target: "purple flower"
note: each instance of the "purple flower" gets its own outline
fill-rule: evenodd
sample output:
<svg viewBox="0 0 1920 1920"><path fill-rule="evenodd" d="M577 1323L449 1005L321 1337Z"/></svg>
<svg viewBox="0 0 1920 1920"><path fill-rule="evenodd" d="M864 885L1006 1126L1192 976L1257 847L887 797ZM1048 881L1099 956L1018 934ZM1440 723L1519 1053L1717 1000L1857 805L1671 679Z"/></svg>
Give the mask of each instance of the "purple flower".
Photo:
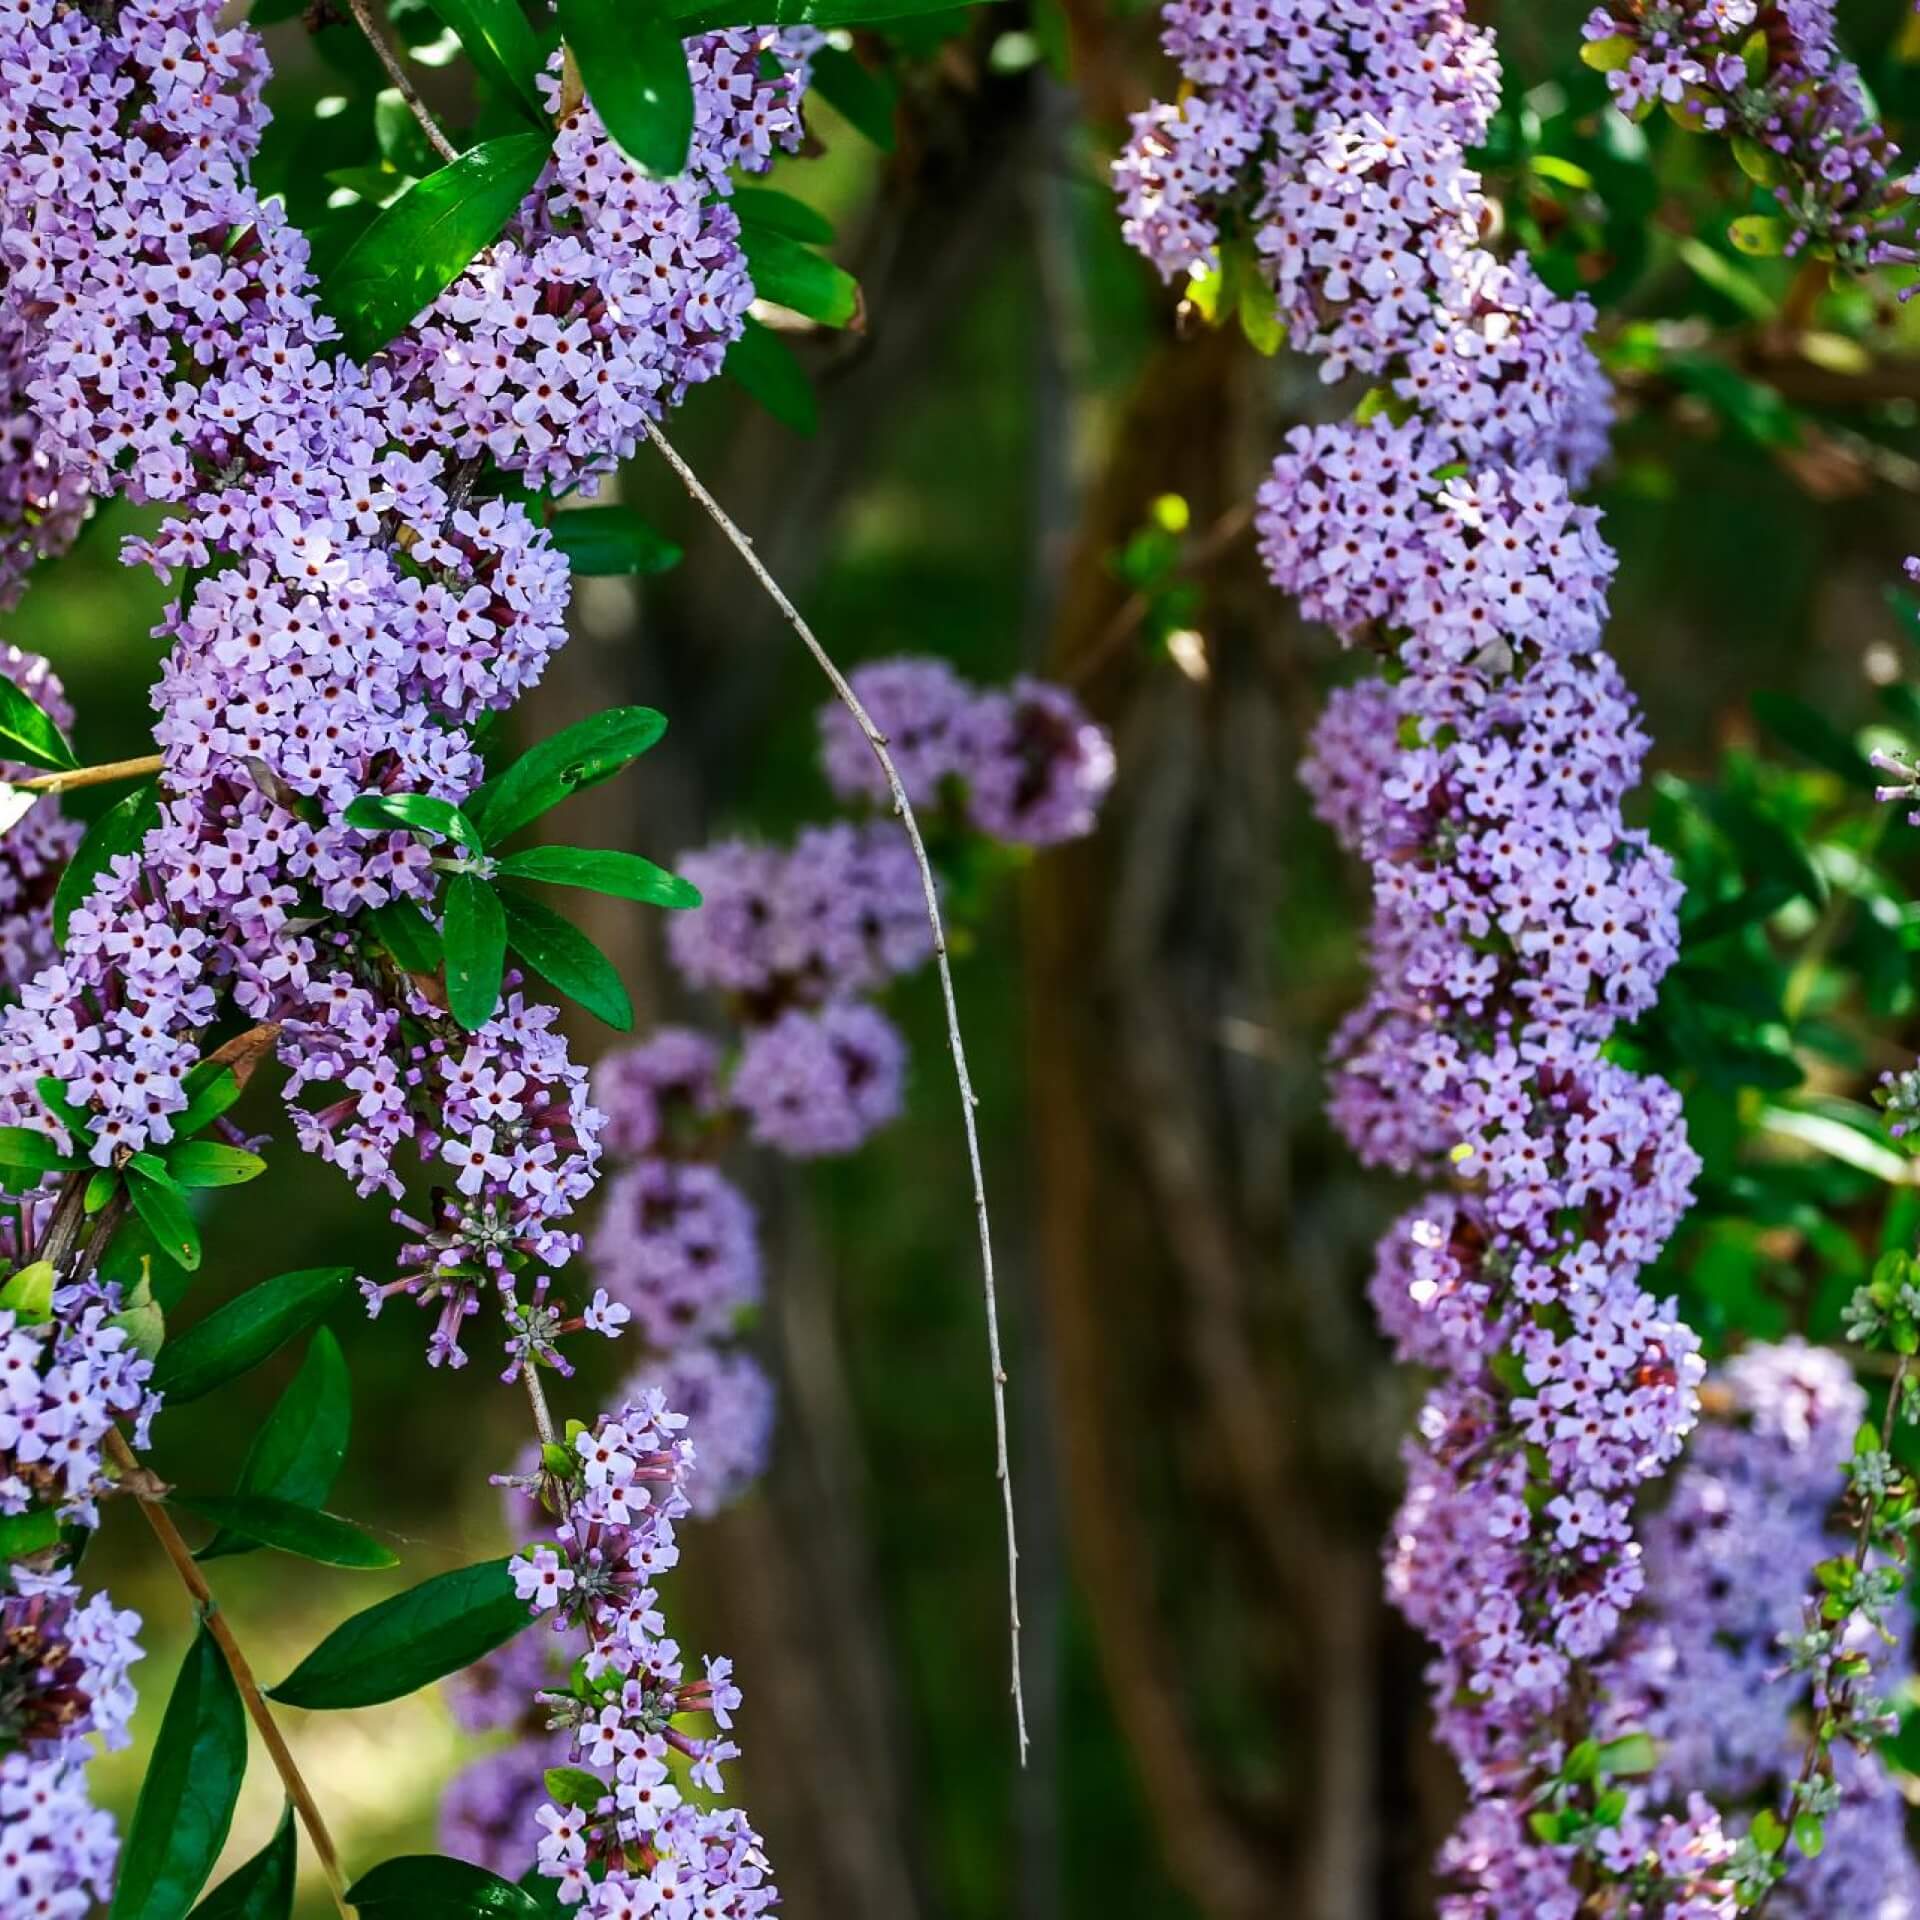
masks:
<svg viewBox="0 0 1920 1920"><path fill-rule="evenodd" d="M982 693L965 709L956 726L959 756L966 771L969 819L982 833L1013 843L1045 847L1089 834L1114 774L1114 757L1105 733L1085 717L1076 700L1063 689L1022 676L1009 692Z"/></svg>
<svg viewBox="0 0 1920 1920"><path fill-rule="evenodd" d="M839 1003L812 1014L793 1010L748 1037L731 1087L732 1099L749 1115L755 1140L800 1159L851 1152L901 1111L905 1047L897 1029L882 1013L861 1003Z"/></svg>
<svg viewBox="0 0 1920 1920"><path fill-rule="evenodd" d="M974 693L945 661L935 657L902 656L859 667L849 678L854 691L887 742L890 756L915 809L936 805L944 782L965 771L955 727ZM865 800L885 805L890 798L883 770L863 732L843 704L832 700L819 709L822 768L835 795L843 801Z"/></svg>
<svg viewBox="0 0 1920 1920"><path fill-rule="evenodd" d="M776 1406L773 1384L756 1359L747 1352L691 1343L643 1366L628 1382L623 1396L631 1400L656 1391L668 1404L684 1413L686 1437L693 1447L699 1467L686 1488L691 1513L706 1518L732 1504L765 1472L771 1453Z"/></svg>
<svg viewBox="0 0 1920 1920"><path fill-rule="evenodd" d="M619 1173L606 1185L600 1222L591 1237L589 1250L596 1274L613 1298L629 1308L647 1344L660 1351L730 1333L741 1313L760 1299L762 1278L754 1212L744 1196L711 1167L647 1159Z"/></svg>

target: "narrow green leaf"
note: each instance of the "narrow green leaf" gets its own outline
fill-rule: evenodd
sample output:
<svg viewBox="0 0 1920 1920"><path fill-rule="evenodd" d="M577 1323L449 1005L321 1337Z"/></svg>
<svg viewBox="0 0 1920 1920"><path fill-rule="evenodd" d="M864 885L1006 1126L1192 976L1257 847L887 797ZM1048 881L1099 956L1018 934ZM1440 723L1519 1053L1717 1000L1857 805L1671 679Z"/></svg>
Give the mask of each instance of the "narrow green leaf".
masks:
<svg viewBox="0 0 1920 1920"><path fill-rule="evenodd" d="M230 1874L194 1910L190 1920L291 1920L297 1869L297 1835L292 1806L288 1802L277 1830L266 1846Z"/></svg>
<svg viewBox="0 0 1920 1920"><path fill-rule="evenodd" d="M124 1172L134 1209L163 1250L189 1272L198 1270L203 1254L197 1226L179 1188L140 1163L151 1156L137 1155Z"/></svg>
<svg viewBox="0 0 1920 1920"><path fill-rule="evenodd" d="M679 30L691 36L734 26L809 26L831 28L901 20L916 16L959 12L954 0L675 0L674 11Z"/></svg>
<svg viewBox="0 0 1920 1920"><path fill-rule="evenodd" d="M507 940L506 922L500 898L489 884L470 872L451 875L445 901L443 936L448 1007L456 1020L470 1032L482 1027L499 1002Z"/></svg>
<svg viewBox="0 0 1920 1920"><path fill-rule="evenodd" d="M286 1342L322 1318L351 1290L353 1268L337 1266L290 1272L261 1283L215 1310L168 1344L156 1365L152 1383L170 1404L196 1399L261 1362Z"/></svg>
<svg viewBox="0 0 1920 1920"><path fill-rule="evenodd" d="M587 94L617 145L640 165L659 176L677 175L686 168L694 120L694 98L681 29L652 6L633 6L629 0L557 0L560 28L578 63Z"/></svg>
<svg viewBox="0 0 1920 1920"><path fill-rule="evenodd" d="M126 795L93 822L62 875L53 896L53 921L56 940L64 947L72 912L86 902L96 882L118 855L135 852L159 817L158 788L150 783Z"/></svg>
<svg viewBox="0 0 1920 1920"><path fill-rule="evenodd" d="M836 237L832 222L815 209L792 195L769 188L741 186L735 189L728 201L743 224L751 224L807 244L830 245Z"/></svg>
<svg viewBox="0 0 1920 1920"><path fill-rule="evenodd" d="M9 1174L20 1173L38 1176L51 1171L70 1170L82 1163L62 1153L58 1145L49 1135L36 1129L16 1126L0 1127L0 1171Z"/></svg>
<svg viewBox="0 0 1920 1920"><path fill-rule="evenodd" d="M517 0L427 0L432 9L457 36L473 65L489 77L504 97L511 97L528 109L535 121L544 123L548 114L534 80L545 64L545 55Z"/></svg>
<svg viewBox="0 0 1920 1920"><path fill-rule="evenodd" d="M226 1839L243 1778L246 1759L246 1720L240 1696L218 1645L204 1624L180 1668L129 1826L109 1920L182 1920L206 1881Z"/></svg>
<svg viewBox="0 0 1920 1920"><path fill-rule="evenodd" d="M189 1097L187 1107L172 1120L176 1138L183 1139L198 1132L234 1105L243 1089L236 1073L223 1061L203 1060L187 1074L184 1085Z"/></svg>
<svg viewBox="0 0 1920 1920"><path fill-rule="evenodd" d="M517 1596L504 1558L442 1574L358 1613L333 1631L284 1681L269 1691L271 1698L292 1706L315 1709L357 1708L399 1698L473 1663L533 1623L531 1611Z"/></svg>
<svg viewBox="0 0 1920 1920"><path fill-rule="evenodd" d="M728 350L723 370L780 423L803 435L812 435L818 428L818 406L810 380L791 349L776 331L749 317L744 321L742 334Z"/></svg>
<svg viewBox="0 0 1920 1920"><path fill-rule="evenodd" d="M490 847L574 793L608 778L655 745L667 729L665 717L648 707L614 708L573 725L532 748L469 798L466 809Z"/></svg>
<svg viewBox="0 0 1920 1920"><path fill-rule="evenodd" d="M701 895L691 883L634 854L619 851L540 846L509 855L500 861L499 871L504 877L581 888L637 902L671 908L693 908L701 904Z"/></svg>
<svg viewBox="0 0 1920 1920"><path fill-rule="evenodd" d="M0 1308L12 1313L24 1324L45 1324L51 1317L55 1273L53 1263L43 1258L17 1270L0 1287Z"/></svg>
<svg viewBox="0 0 1920 1920"><path fill-rule="evenodd" d="M898 94L891 77L864 64L852 53L828 46L815 53L812 68L812 87L863 136L884 153L894 149Z"/></svg>
<svg viewBox="0 0 1920 1920"><path fill-rule="evenodd" d="M574 573L584 576L651 574L667 571L680 561L683 550L644 522L628 507L612 505L565 511L557 515L549 527L555 545L566 555Z"/></svg>
<svg viewBox="0 0 1920 1920"><path fill-rule="evenodd" d="M322 304L339 324L347 350L363 361L403 330L497 238L539 179L552 146L549 133L528 131L481 142L401 195L365 228L321 284Z"/></svg>
<svg viewBox="0 0 1920 1920"><path fill-rule="evenodd" d="M12 679L0 674L0 761L20 762L57 771L73 770L81 764L59 728L45 711Z"/></svg>
<svg viewBox="0 0 1920 1920"><path fill-rule="evenodd" d="M87 1110L74 1103L66 1083L53 1076L42 1076L36 1080L36 1088L48 1110L68 1131L82 1137L90 1134L94 1116Z"/></svg>
<svg viewBox="0 0 1920 1920"><path fill-rule="evenodd" d="M373 1869L348 1889L348 1901L364 1920L538 1920L544 1911L533 1897L515 1885L474 1864L444 1856L417 1855L392 1858Z"/></svg>
<svg viewBox="0 0 1920 1920"><path fill-rule="evenodd" d="M360 795L349 804L342 817L347 825L369 832L398 828L423 832L458 843L477 853L482 843L471 821L459 807L432 795L416 793L371 793Z"/></svg>
<svg viewBox="0 0 1920 1920"><path fill-rule="evenodd" d="M265 1171L267 1163L262 1157L246 1150L210 1141L187 1140L169 1150L165 1157L167 1169L177 1184L186 1189L233 1186L248 1183Z"/></svg>
<svg viewBox="0 0 1920 1920"><path fill-rule="evenodd" d="M741 244L756 295L828 327L845 328L856 325L860 311L859 287L853 276L828 259L780 231L742 222Z"/></svg>
<svg viewBox="0 0 1920 1920"><path fill-rule="evenodd" d="M440 933L412 900L397 899L371 911L367 916L377 936L401 967L411 972L430 973L438 970L443 963L444 953Z"/></svg>
<svg viewBox="0 0 1920 1920"><path fill-rule="evenodd" d="M0 1515L0 1562L26 1557L55 1546L61 1537L61 1523L57 1511L50 1507L40 1507L9 1515Z"/></svg>
<svg viewBox="0 0 1920 1920"><path fill-rule="evenodd" d="M1841 729L1811 705L1787 695L1762 691L1752 696L1751 705L1756 716L1771 733L1804 757L1868 793L1876 790L1882 778Z"/></svg>
<svg viewBox="0 0 1920 1920"><path fill-rule="evenodd" d="M347 1450L351 1421L351 1385L345 1360L336 1337L324 1325L315 1332L305 1360L254 1436L236 1479L236 1494L259 1495L310 1507L320 1506L330 1494ZM202 1561L252 1550L253 1542L225 1529L194 1556Z"/></svg>
<svg viewBox="0 0 1920 1920"><path fill-rule="evenodd" d="M573 1766L559 1766L544 1770L544 1783L548 1797L558 1805L593 1809L607 1794L609 1789L602 1779L588 1770Z"/></svg>
<svg viewBox="0 0 1920 1920"><path fill-rule="evenodd" d="M587 936L562 917L516 891L507 889L500 897L505 910L507 940L515 952L557 991L572 999L619 1032L631 1030L634 1008L616 969Z"/></svg>
<svg viewBox="0 0 1920 1920"><path fill-rule="evenodd" d="M358 1570L379 1570L398 1565L398 1556L359 1527L324 1511L260 1494L219 1495L173 1492L168 1502L264 1546L327 1565Z"/></svg>

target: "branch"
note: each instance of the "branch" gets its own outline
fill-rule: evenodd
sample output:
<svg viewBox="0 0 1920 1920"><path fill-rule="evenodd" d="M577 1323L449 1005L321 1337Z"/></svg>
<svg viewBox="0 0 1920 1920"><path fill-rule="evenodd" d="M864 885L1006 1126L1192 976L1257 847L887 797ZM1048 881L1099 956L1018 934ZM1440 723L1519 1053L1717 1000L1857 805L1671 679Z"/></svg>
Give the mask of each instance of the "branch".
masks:
<svg viewBox="0 0 1920 1920"><path fill-rule="evenodd" d="M117 1428L109 1428L104 1447L129 1490L135 1494L152 1529L225 1658L237 1688L308 1835L343 1920L349 1920L346 1886L333 1839L244 1655L201 1570L162 1503L165 1490L145 1468Z"/></svg>
<svg viewBox="0 0 1920 1920"><path fill-rule="evenodd" d="M429 143L445 162L451 163L460 157L459 152L441 129L419 94L414 84L372 17L366 0L347 0L352 17L373 49L385 71L420 126Z"/></svg>
<svg viewBox="0 0 1920 1920"><path fill-rule="evenodd" d="M156 755L105 763L46 774L7 783L19 791L37 793L60 793L86 787L157 774L164 768L163 755Z"/></svg>
<svg viewBox="0 0 1920 1920"><path fill-rule="evenodd" d="M808 650L868 742L886 778L894 810L905 828L917 864L931 932L944 1006L948 1046L959 1090L979 1239L995 1430L996 1476L1001 1489L1006 1547L1010 1653L1010 1692L1014 1704L1020 1763L1025 1766L1029 1746L1021 1672L1017 1533L1009 1457L1005 1370L1002 1355L991 1233L976 1119L978 1098L971 1084L936 883L916 816L883 736L837 665L757 555L753 545L652 421L644 429L687 492L744 560L755 579Z"/></svg>

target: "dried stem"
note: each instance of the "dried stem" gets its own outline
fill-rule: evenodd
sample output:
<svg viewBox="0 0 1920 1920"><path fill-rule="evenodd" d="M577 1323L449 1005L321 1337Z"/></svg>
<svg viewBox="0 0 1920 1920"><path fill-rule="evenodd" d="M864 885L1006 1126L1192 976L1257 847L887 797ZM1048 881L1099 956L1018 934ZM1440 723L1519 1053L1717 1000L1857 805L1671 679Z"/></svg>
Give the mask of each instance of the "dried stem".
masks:
<svg viewBox="0 0 1920 1920"><path fill-rule="evenodd" d="M373 49L385 71L420 126L429 143L442 159L450 163L459 158L459 152L441 129L419 94L413 82L372 17L366 0L347 0L353 18Z"/></svg>
<svg viewBox="0 0 1920 1920"><path fill-rule="evenodd" d="M334 1841L244 1655L203 1574L163 1504L165 1490L145 1468L117 1428L109 1429L105 1447L127 1486L136 1495L152 1529L225 1658L233 1680L299 1816L326 1877L334 1903L345 1920L352 1914Z"/></svg>
<svg viewBox="0 0 1920 1920"><path fill-rule="evenodd" d="M1017 1533L1009 1456L1005 1369L1002 1355L992 1242L976 1116L978 1101L969 1073L936 883L915 812L888 749L887 742L841 671L756 553L751 539L736 525L656 425L648 421L645 431L688 493L740 555L758 583L806 647L870 746L885 776L895 812L905 828L919 872L944 1004L948 1046L959 1091L979 1238L995 1429L996 1477L1001 1490L1006 1548L1010 1654L1010 1691L1014 1707L1020 1762L1025 1766L1029 1747L1021 1672Z"/></svg>
<svg viewBox="0 0 1920 1920"><path fill-rule="evenodd" d="M7 783L19 791L39 793L58 793L86 787L145 777L161 772L164 764L162 755L147 756L50 773Z"/></svg>

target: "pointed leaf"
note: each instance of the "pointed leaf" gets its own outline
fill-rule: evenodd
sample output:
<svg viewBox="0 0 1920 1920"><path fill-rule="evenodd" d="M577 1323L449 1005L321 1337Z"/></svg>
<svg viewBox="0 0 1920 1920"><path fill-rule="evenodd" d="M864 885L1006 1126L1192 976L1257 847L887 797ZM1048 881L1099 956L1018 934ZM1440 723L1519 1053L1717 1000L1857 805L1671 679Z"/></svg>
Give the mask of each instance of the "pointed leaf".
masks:
<svg viewBox="0 0 1920 1920"><path fill-rule="evenodd" d="M225 1658L204 1624L184 1661L171 1696L128 1829L109 1920L182 1920L208 1877L227 1836L244 1773L247 1747L245 1711Z"/></svg>
<svg viewBox="0 0 1920 1920"><path fill-rule="evenodd" d="M631 1001L616 969L585 934L559 915L512 889L500 896L505 909L507 937L512 949L555 989L578 1003L618 1031L629 1032L634 1021Z"/></svg>
<svg viewBox="0 0 1920 1920"><path fill-rule="evenodd" d="M265 1171L267 1163L262 1157L246 1150L210 1141L187 1140L168 1150L165 1161L168 1171L179 1186L188 1189L235 1186L249 1182Z"/></svg>
<svg viewBox="0 0 1920 1920"><path fill-rule="evenodd" d="M180 1188L142 1163L151 1157L138 1154L125 1170L129 1194L136 1212L163 1250L189 1272L198 1270L203 1254L198 1230Z"/></svg>
<svg viewBox="0 0 1920 1920"><path fill-rule="evenodd" d="M297 1836L292 1807L288 1802L277 1830L266 1846L226 1877L194 1910L190 1920L291 1920L297 1868Z"/></svg>
<svg viewBox="0 0 1920 1920"><path fill-rule="evenodd" d="M198 1132L234 1105L243 1090L238 1076L230 1065L222 1061L209 1059L199 1062L187 1075L184 1085L189 1097L187 1107L172 1121L176 1139L183 1139Z"/></svg>
<svg viewBox="0 0 1920 1920"><path fill-rule="evenodd" d="M20 762L57 771L73 770L81 764L65 737L47 713L13 680L0 674L0 761Z"/></svg>
<svg viewBox="0 0 1920 1920"><path fill-rule="evenodd" d="M509 855L500 862L499 872L506 877L581 888L637 902L671 908L692 908L702 904L698 890L689 882L634 854L619 851L542 846Z"/></svg>
<svg viewBox="0 0 1920 1920"><path fill-rule="evenodd" d="M813 55L812 88L861 134L884 153L894 150L898 92L889 76L867 66L853 54L827 45Z"/></svg>
<svg viewBox="0 0 1920 1920"><path fill-rule="evenodd" d="M440 933L412 900L396 899L370 912L367 917L378 937L400 966L409 972L430 973L438 970L444 962L444 952Z"/></svg>
<svg viewBox="0 0 1920 1920"><path fill-rule="evenodd" d="M444 911L443 938L448 1008L461 1026L472 1032L483 1026L499 1002L507 937L506 922L500 898L489 884L467 871L450 876Z"/></svg>
<svg viewBox="0 0 1920 1920"><path fill-rule="evenodd" d="M769 188L741 186L735 189L728 202L740 220L787 236L802 243L828 245L835 239L835 230L831 222L811 206L789 194Z"/></svg>
<svg viewBox="0 0 1920 1920"><path fill-rule="evenodd" d="M955 0L704 0L675 0L675 16L680 31L691 36L734 26L809 26L828 28L901 20L916 16L956 13Z"/></svg>
<svg viewBox="0 0 1920 1920"><path fill-rule="evenodd" d="M312 1507L327 1500L347 1451L351 1420L351 1387L346 1363L336 1337L323 1326L314 1335L305 1360L256 1433L240 1469L234 1490L241 1495L261 1495ZM225 1529L195 1555L200 1561L253 1550L253 1542Z"/></svg>
<svg viewBox="0 0 1920 1920"><path fill-rule="evenodd" d="M476 1865L444 1856L402 1856L380 1864L348 1889L348 1901L364 1920L538 1920L544 1910L528 1892Z"/></svg>
<svg viewBox="0 0 1920 1920"><path fill-rule="evenodd" d="M776 331L749 317L744 320L742 334L728 350L723 370L780 423L803 435L812 435L818 427L818 407L810 380L796 356Z"/></svg>
<svg viewBox="0 0 1920 1920"><path fill-rule="evenodd" d="M481 142L401 195L366 227L322 283L322 303L340 325L347 350L363 361L402 331L499 236L536 183L547 162L552 137L544 132L525 132Z"/></svg>
<svg viewBox="0 0 1920 1920"><path fill-rule="evenodd" d="M87 901L95 884L117 855L133 853L142 843L148 830L159 821L158 787L150 783L124 796L92 823L62 875L54 893L53 912L55 939L64 947L72 912Z"/></svg>
<svg viewBox="0 0 1920 1920"><path fill-rule="evenodd" d="M686 168L694 122L694 97L681 29L654 7L625 0L558 0L558 16L563 36L575 56L587 94L617 145L641 166L662 177L679 174Z"/></svg>
<svg viewBox="0 0 1920 1920"><path fill-rule="evenodd" d="M354 798L342 816L346 824L370 833L398 828L429 833L442 839L455 841L476 853L482 846L476 829L460 808L435 796L418 793L367 793Z"/></svg>
<svg viewBox="0 0 1920 1920"><path fill-rule="evenodd" d="M853 277L827 258L778 230L742 223L741 244L757 298L768 300L828 327L845 328L856 325L860 310L859 287Z"/></svg>
<svg viewBox="0 0 1920 1920"><path fill-rule="evenodd" d="M573 793L611 777L658 742L666 729L666 718L650 708L630 707L609 710L573 725L533 747L467 800L467 810L490 847Z"/></svg>
<svg viewBox="0 0 1920 1920"><path fill-rule="evenodd" d="M0 1515L0 1563L29 1556L55 1546L61 1538L61 1523L57 1511L51 1507L36 1507L13 1515Z"/></svg>
<svg viewBox="0 0 1920 1920"><path fill-rule="evenodd" d="M532 1612L516 1594L505 1558L443 1574L365 1610L340 1625L278 1686L269 1690L271 1698L292 1706L316 1709L342 1709L377 1704L404 1696L478 1660L532 1624Z"/></svg>
<svg viewBox="0 0 1920 1920"><path fill-rule="evenodd" d="M566 555L575 574L584 576L650 574L668 571L680 561L683 550L654 530L628 507L612 505L562 511L549 525L554 544Z"/></svg>
<svg viewBox="0 0 1920 1920"><path fill-rule="evenodd" d="M259 1494L228 1495L173 1492L168 1502L256 1543L323 1564L361 1570L378 1570L398 1565L398 1556L355 1524L323 1511Z"/></svg>
<svg viewBox="0 0 1920 1920"><path fill-rule="evenodd" d="M14 1126L0 1127L0 1175L26 1174L36 1179L47 1172L68 1170L83 1164L62 1152L57 1143L48 1134L33 1128Z"/></svg>
<svg viewBox="0 0 1920 1920"><path fill-rule="evenodd" d="M517 0L427 0L432 9L457 36L473 65L488 76L504 96L513 98L530 110L534 120L544 123L548 115L534 80L547 64L542 49Z"/></svg>
<svg viewBox="0 0 1920 1920"><path fill-rule="evenodd" d="M337 1266L291 1272L263 1282L212 1312L167 1345L156 1364L152 1385L170 1404L196 1399L251 1368L333 1309L350 1291L354 1275L351 1267Z"/></svg>

